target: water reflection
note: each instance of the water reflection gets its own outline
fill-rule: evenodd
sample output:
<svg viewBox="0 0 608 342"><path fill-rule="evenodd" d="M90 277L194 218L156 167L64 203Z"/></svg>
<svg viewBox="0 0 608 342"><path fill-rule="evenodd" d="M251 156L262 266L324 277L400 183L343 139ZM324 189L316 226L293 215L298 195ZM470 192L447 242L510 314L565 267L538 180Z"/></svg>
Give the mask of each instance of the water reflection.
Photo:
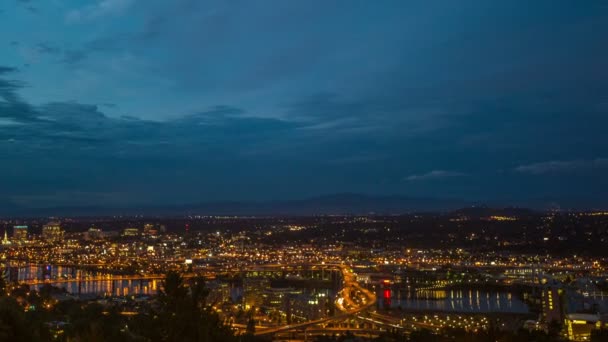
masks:
<svg viewBox="0 0 608 342"><path fill-rule="evenodd" d="M84 295L117 296L142 295L156 295L161 279L140 279L136 276L122 276L99 272L95 272L69 267L45 265L28 265L18 269L17 276L18 282L43 281L54 286L65 289L68 293ZM44 283L31 286L38 291L44 284Z"/></svg>
<svg viewBox="0 0 608 342"><path fill-rule="evenodd" d="M86 280L70 282L57 282L49 281L48 283L54 286L65 289L68 293L75 294L87 295L114 296L147 295L151 295L156 294L161 280L151 279L153 280L114 280L110 279L101 281L96 280L88 281ZM37 290L45 285L35 285L31 287Z"/></svg>
<svg viewBox="0 0 608 342"><path fill-rule="evenodd" d="M464 312L478 312L482 313L491 312L514 313L528 313L528 307L524 302L509 292L486 291L474 289L458 290L436 290L410 291L403 289L392 291L391 308L399 308L412 310L429 311ZM379 301L381 307L383 303Z"/></svg>

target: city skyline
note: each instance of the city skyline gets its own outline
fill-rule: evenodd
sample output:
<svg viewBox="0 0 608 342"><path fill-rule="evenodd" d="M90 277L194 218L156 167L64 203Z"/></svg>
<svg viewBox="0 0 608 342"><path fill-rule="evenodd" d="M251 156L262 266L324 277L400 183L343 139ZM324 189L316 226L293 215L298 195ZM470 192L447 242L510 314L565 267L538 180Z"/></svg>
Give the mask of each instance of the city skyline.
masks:
<svg viewBox="0 0 608 342"><path fill-rule="evenodd" d="M3 56L0 66L0 204L6 207L105 206L146 206L228 201L269 201L305 199L327 194L351 193L462 200L518 205L539 201L566 206L607 208L608 139L604 136L608 117L608 48L603 39L608 31L608 6L600 2L512 1L501 3L482 1L454 4L412 1L362 2L272 2L258 3L137 0L59 1L8 1L0 5L0 52Z"/></svg>
<svg viewBox="0 0 608 342"><path fill-rule="evenodd" d="M271 217L202 216L164 217L113 217L48 219L7 219L0 221L5 233L1 245L0 307L13 313L3 318L5 336L27 337L28 341L67 341L90 336L93 328L100 341L173 341L177 340L266 342L277 341L353 342L484 341L605 341L608 334L608 306L605 245L608 238L607 211L563 212L538 212L522 210L468 210L440 214L287 216Z"/></svg>

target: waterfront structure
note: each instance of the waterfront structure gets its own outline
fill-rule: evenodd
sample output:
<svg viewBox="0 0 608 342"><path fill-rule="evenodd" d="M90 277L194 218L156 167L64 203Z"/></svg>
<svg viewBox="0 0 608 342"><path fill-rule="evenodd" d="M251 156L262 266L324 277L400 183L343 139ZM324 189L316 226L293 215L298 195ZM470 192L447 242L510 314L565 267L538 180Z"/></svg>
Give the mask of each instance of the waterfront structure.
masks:
<svg viewBox="0 0 608 342"><path fill-rule="evenodd" d="M593 330L602 328L602 323L599 315L591 314L574 313L566 315L565 321L568 335L568 339L572 341L590 341L592 329Z"/></svg>

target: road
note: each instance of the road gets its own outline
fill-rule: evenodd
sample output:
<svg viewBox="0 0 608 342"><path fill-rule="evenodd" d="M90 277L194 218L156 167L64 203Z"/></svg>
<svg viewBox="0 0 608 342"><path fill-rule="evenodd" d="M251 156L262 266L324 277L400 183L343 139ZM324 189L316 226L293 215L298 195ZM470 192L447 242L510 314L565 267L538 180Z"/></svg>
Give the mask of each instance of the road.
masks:
<svg viewBox="0 0 608 342"><path fill-rule="evenodd" d="M348 307L341 305L337 308L342 312L339 314L321 319L295 324L287 325L279 327L256 331L256 336L273 334L286 331L305 328L311 326L331 322L329 321L341 320L360 313L365 310L375 305L376 297L374 294L360 286L351 270L345 265L334 265L341 270L343 277L343 288L339 292L339 297L337 301L348 303ZM354 299L349 297L351 292L359 293L363 296L358 300L352 300ZM357 304L357 302L362 302L361 304Z"/></svg>

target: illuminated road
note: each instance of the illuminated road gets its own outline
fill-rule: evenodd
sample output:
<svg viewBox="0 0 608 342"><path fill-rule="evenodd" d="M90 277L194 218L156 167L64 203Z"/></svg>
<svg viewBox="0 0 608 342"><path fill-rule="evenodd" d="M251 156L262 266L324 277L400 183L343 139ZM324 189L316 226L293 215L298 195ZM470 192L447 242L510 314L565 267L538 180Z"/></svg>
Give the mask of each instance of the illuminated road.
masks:
<svg viewBox="0 0 608 342"><path fill-rule="evenodd" d="M361 287L352 271L348 266L339 264L319 265L264 265L253 267L254 270L296 270L301 268L324 269L333 269L341 271L343 280L343 287L338 293L338 297L336 302L336 306L340 313L330 317L316 320L270 328L256 331L255 335L267 335L294 330L303 329L317 325L346 319L362 312L374 306L376 301L376 296L365 288ZM67 279L63 278L42 280L36 279L27 280L22 283L32 286L47 284L60 284L84 282L102 282L125 281L156 280L162 280L166 276L163 274L151 274L147 275L109 275ZM183 278L189 278L201 275L191 273L182 275ZM332 331L341 331L342 328L326 328ZM319 328L314 330L317 333L325 328ZM236 324L232 326L239 328Z"/></svg>
<svg viewBox="0 0 608 342"><path fill-rule="evenodd" d="M345 265L322 265L325 266L333 266L338 268L341 270L343 277L343 288L339 292L339 296L338 300L342 299L344 300L339 302L347 302L349 306L347 309L344 305L340 305L339 309L343 313L321 319L295 324L287 325L279 327L256 331L255 335L266 335L298 329L344 319L357 314L375 305L376 297L373 293L361 287L356 280L355 276L349 268ZM357 292L362 294L360 301L363 303L361 305L357 304L350 296L350 292Z"/></svg>

